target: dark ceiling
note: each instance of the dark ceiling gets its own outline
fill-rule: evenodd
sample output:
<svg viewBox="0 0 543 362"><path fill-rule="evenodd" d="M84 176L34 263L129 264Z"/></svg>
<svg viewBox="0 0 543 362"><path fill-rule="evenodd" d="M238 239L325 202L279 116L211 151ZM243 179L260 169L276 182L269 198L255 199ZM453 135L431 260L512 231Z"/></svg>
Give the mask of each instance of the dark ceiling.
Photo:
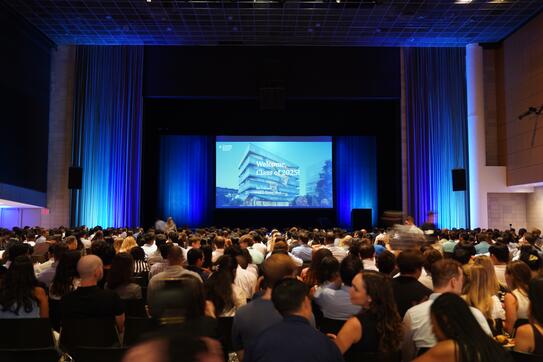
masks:
<svg viewBox="0 0 543 362"><path fill-rule="evenodd" d="M73 1L53 0L1 0L58 44L96 44L211 45L224 44L273 45L423 46L463 46L470 43L500 41L541 11L543 7L543 0L402 0L331 0L306 1L294 0L189 1L169 0Z"/></svg>

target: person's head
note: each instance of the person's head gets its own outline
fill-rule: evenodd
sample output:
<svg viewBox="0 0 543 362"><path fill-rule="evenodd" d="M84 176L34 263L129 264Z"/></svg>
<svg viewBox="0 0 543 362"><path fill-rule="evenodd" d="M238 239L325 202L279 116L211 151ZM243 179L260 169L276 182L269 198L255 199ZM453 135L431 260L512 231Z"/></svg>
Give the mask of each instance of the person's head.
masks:
<svg viewBox="0 0 543 362"><path fill-rule="evenodd" d="M0 310L13 310L17 316L21 312L29 313L33 310L34 294L34 289L38 284L35 276L31 259L25 255L18 255L13 261L4 277L0 291Z"/></svg>
<svg viewBox="0 0 543 362"><path fill-rule="evenodd" d="M49 252L57 263L59 262L63 254L67 252L68 251L68 247L64 244L58 243L59 244L54 244L49 247Z"/></svg>
<svg viewBox="0 0 543 362"><path fill-rule="evenodd" d="M508 287L512 290L519 289L527 294L529 284L532 276L531 271L527 264L522 261L518 260L509 263L506 268L505 273L505 277Z"/></svg>
<svg viewBox="0 0 543 362"><path fill-rule="evenodd" d="M217 262L217 271L210 276L206 283L207 299L211 300L211 301L215 307L216 314L219 315L226 311L231 310L234 306L234 300L232 286L234 282L238 265L236 258L229 255L222 255Z"/></svg>
<svg viewBox="0 0 543 362"><path fill-rule="evenodd" d="M405 220L405 224L408 225L414 225L414 218L411 216L407 216Z"/></svg>
<svg viewBox="0 0 543 362"><path fill-rule="evenodd" d="M493 301L492 296L497 294L495 274L493 276L483 265L475 264L470 267L468 274L469 286L465 297L468 304L480 310L487 319L491 320L492 318Z"/></svg>
<svg viewBox="0 0 543 362"><path fill-rule="evenodd" d="M197 236L191 236L189 239L189 245L193 248L200 248L201 246L201 238Z"/></svg>
<svg viewBox="0 0 543 362"><path fill-rule="evenodd" d="M159 288L156 292L151 294L149 300L149 310L152 318L159 324L180 324L186 321L204 316L205 310L205 293L203 284L192 275L187 275L175 280L169 280L165 282L163 288Z"/></svg>
<svg viewBox="0 0 543 362"><path fill-rule="evenodd" d="M147 232L143 237L144 243L147 245L153 245L154 243L155 238L155 234L150 232Z"/></svg>
<svg viewBox="0 0 543 362"><path fill-rule="evenodd" d="M108 266L112 264L113 258L115 255L115 251L113 246L104 241L99 240L95 241L91 244L91 253L98 257L102 260L103 265Z"/></svg>
<svg viewBox="0 0 543 362"><path fill-rule="evenodd" d="M243 249L245 249L253 245L253 240L251 234L246 234L242 236L241 237L239 240L239 246Z"/></svg>
<svg viewBox="0 0 543 362"><path fill-rule="evenodd" d="M55 295L61 297L73 290L73 280L79 276L77 269L77 264L81 257L80 251L70 251L66 250L59 259L55 274L50 289L50 293Z"/></svg>
<svg viewBox="0 0 543 362"><path fill-rule="evenodd" d="M398 313L393 292L391 278L387 275L374 271L363 271L355 276L352 281L352 287L350 290L350 299L352 304L362 306L367 312L375 315L377 319L377 331L380 336L379 351L384 352L396 351L400 345L402 337L401 319Z"/></svg>
<svg viewBox="0 0 543 362"><path fill-rule="evenodd" d="M443 293L448 292L455 293L460 295L462 291L464 275L461 264L455 260L449 259L442 259L433 264L431 273L434 291Z"/></svg>
<svg viewBox="0 0 543 362"><path fill-rule="evenodd" d="M268 288L273 288L277 282L285 278L290 277L294 277L297 271L297 267L290 256L282 254L273 254L263 262L263 268L264 280Z"/></svg>
<svg viewBox="0 0 543 362"><path fill-rule="evenodd" d="M78 246L77 239L75 236L70 236L65 239L65 243L68 248L68 250L72 251L77 250L77 244Z"/></svg>
<svg viewBox="0 0 543 362"><path fill-rule="evenodd" d="M414 249L409 249L401 252L397 257L396 262L400 271L401 275L409 275L413 276L418 279L421 274L424 261L422 254L418 250Z"/></svg>
<svg viewBox="0 0 543 362"><path fill-rule="evenodd" d="M308 234L304 232L302 232L298 234L298 240L303 244L308 244L309 240Z"/></svg>
<svg viewBox="0 0 543 362"><path fill-rule="evenodd" d="M102 279L103 275L103 262L98 256L94 255L87 255L82 257L81 257L77 264L77 271L82 281L84 281L90 284L95 284Z"/></svg>
<svg viewBox="0 0 543 362"><path fill-rule="evenodd" d="M187 259L188 265L200 267L202 267L204 259L204 254L202 250L200 249L195 248L191 248L187 253Z"/></svg>
<svg viewBox="0 0 543 362"><path fill-rule="evenodd" d="M172 217L168 217L167 219L167 223L169 226L174 225L174 222Z"/></svg>
<svg viewBox="0 0 543 362"><path fill-rule="evenodd" d="M339 271L342 283L347 286L351 286L353 278L359 273L363 270L363 263L359 258L355 256L348 255L341 261Z"/></svg>
<svg viewBox="0 0 543 362"><path fill-rule="evenodd" d="M318 268L316 272L317 281L319 285L328 282L333 282L337 280L339 276L339 262L335 257L331 256L327 256L322 259Z"/></svg>
<svg viewBox="0 0 543 362"><path fill-rule="evenodd" d="M492 262L496 265L509 263L509 249L506 244L498 243L497 244L491 245L489 248L489 252Z"/></svg>
<svg viewBox="0 0 543 362"><path fill-rule="evenodd" d="M459 242L454 248L453 252L452 259L458 262L462 265L464 265L468 264L472 256L476 254L476 251L474 246L470 244L466 244L462 245Z"/></svg>
<svg viewBox="0 0 543 362"><path fill-rule="evenodd" d="M12 262L13 263L17 257L22 256L29 256L31 252L32 249L30 245L25 243L15 242L9 246L7 250L8 256L8 260Z"/></svg>
<svg viewBox="0 0 543 362"><path fill-rule="evenodd" d="M225 238L221 236L216 236L214 240L214 244L216 249L224 249L225 245Z"/></svg>
<svg viewBox="0 0 543 362"><path fill-rule="evenodd" d="M334 244L335 240L335 234L332 232L327 232L325 235L325 244L327 245Z"/></svg>
<svg viewBox="0 0 543 362"><path fill-rule="evenodd" d="M135 246L128 251L135 261L136 261L140 262L145 261L145 253L141 246Z"/></svg>
<svg viewBox="0 0 543 362"><path fill-rule="evenodd" d="M530 269L533 277L539 277L541 272L542 264L542 259L538 252L532 248L528 246L529 250L525 250L521 249L521 254L520 252L519 260L524 262Z"/></svg>
<svg viewBox="0 0 543 362"><path fill-rule="evenodd" d="M374 258L375 254L375 249L371 242L362 242L359 248L359 255L361 259L369 259Z"/></svg>
<svg viewBox="0 0 543 362"><path fill-rule="evenodd" d="M543 278L535 278L530 281L528 294L530 301L530 318L539 324L543 326Z"/></svg>
<svg viewBox="0 0 543 362"><path fill-rule="evenodd" d="M427 274L431 274L431 269L433 264L439 260L443 259L443 255L440 252L433 248L430 248L423 252L423 266Z"/></svg>
<svg viewBox="0 0 543 362"><path fill-rule="evenodd" d="M500 285L496 275L495 269L490 257L485 255L480 255L478 256L477 256L473 259L474 265L480 265L485 268L488 275L493 282L494 284L494 290L496 294L500 289Z"/></svg>
<svg viewBox="0 0 543 362"><path fill-rule="evenodd" d="M391 275L394 271L396 268L396 256L391 252L387 250L384 250L376 259L376 266L380 272L387 275Z"/></svg>
<svg viewBox="0 0 543 362"><path fill-rule="evenodd" d="M176 246L171 246L168 250L167 259L170 266L178 265L182 265L185 261L183 251L180 247Z"/></svg>
<svg viewBox="0 0 543 362"><path fill-rule="evenodd" d="M309 288L301 281L295 278L285 278L278 282L272 290L272 301L277 311L284 316L295 315L299 315L309 320L313 317L311 303L309 296Z"/></svg>
<svg viewBox="0 0 543 362"><path fill-rule="evenodd" d="M126 253L118 253L113 259L113 260L110 272L108 274L107 285L109 289L115 289L118 287L129 283L134 272L134 260L130 254Z"/></svg>

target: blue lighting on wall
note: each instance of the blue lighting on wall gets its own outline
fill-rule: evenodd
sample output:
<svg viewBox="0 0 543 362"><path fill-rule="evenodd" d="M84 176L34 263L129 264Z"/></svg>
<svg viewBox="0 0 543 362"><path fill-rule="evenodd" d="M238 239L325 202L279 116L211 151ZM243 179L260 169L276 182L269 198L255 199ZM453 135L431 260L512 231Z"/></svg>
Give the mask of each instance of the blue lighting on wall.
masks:
<svg viewBox="0 0 543 362"><path fill-rule="evenodd" d="M105 47L83 46L77 48L76 61L76 90L73 150L73 163L83 168L82 188L75 200L75 224L80 225L109 227L134 226L139 225L141 162L142 105L143 47Z"/></svg>
<svg viewBox="0 0 543 362"><path fill-rule="evenodd" d="M341 136L335 138L335 159L336 203L339 226L346 228L351 228L351 210L355 208L372 208L372 222L374 226L377 222L377 175L376 142L375 137L357 136Z"/></svg>
<svg viewBox="0 0 543 362"><path fill-rule="evenodd" d="M158 191L158 216L165 218L172 216L178 226L185 225L196 227L204 225L208 222L212 204L214 169L212 159L214 152L214 138L209 136L165 135L160 138L160 163Z"/></svg>
<svg viewBox="0 0 543 362"><path fill-rule="evenodd" d="M429 211L437 212L438 228L462 228L468 226L469 214L469 205L467 191L452 191L452 183L451 170L457 168L467 168L468 161L467 142L467 113L465 48L404 48L407 134L408 188L409 211L420 225L424 221Z"/></svg>

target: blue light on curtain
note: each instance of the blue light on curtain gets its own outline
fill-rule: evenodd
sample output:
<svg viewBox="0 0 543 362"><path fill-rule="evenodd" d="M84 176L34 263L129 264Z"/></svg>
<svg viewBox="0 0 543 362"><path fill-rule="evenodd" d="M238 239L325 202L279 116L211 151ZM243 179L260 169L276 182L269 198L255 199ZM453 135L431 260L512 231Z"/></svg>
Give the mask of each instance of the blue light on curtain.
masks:
<svg viewBox="0 0 543 362"><path fill-rule="evenodd" d="M83 168L83 177L82 188L75 199L75 224L91 226L99 225L105 227L136 226L139 222L141 154L143 47L89 46L79 46L76 52L76 89L73 150L73 163Z"/></svg>
<svg viewBox="0 0 543 362"><path fill-rule="evenodd" d="M465 52L465 48L403 48L405 70L408 179L409 212L414 216L417 223L423 223L429 210L436 212L438 226L442 228L467 227L469 218L469 202L465 191L452 192L451 170L457 168L467 168L467 114Z"/></svg>
<svg viewBox="0 0 543 362"><path fill-rule="evenodd" d="M338 215L338 221L341 227L347 228L351 228L351 210L355 208L372 208L372 222L374 226L377 222L377 172L376 149L376 141L374 137L356 136L342 136L335 138L335 164L336 172L335 176L336 184L336 204Z"/></svg>
<svg viewBox="0 0 543 362"><path fill-rule="evenodd" d="M209 220L214 179L214 168L212 160L214 153L214 138L209 136L163 135L160 140L160 163L158 193L158 214L164 218L172 216L178 226L185 225L196 227L205 225Z"/></svg>

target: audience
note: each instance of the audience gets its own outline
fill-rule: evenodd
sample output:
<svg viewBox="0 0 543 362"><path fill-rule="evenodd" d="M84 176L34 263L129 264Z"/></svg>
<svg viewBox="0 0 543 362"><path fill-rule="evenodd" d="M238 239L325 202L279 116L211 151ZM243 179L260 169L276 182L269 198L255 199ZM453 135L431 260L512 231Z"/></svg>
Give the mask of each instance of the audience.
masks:
<svg viewBox="0 0 543 362"><path fill-rule="evenodd" d="M248 362L281 361L288 360L300 362L308 361L321 361L325 362L343 361L340 351L329 338L310 325L313 314L309 297L309 290L304 283L294 278L286 278L276 284L272 291L272 301L274 306L283 317L282 321L275 324L264 331L254 339L247 349L243 361ZM284 343L290 340L294 343Z"/></svg>
<svg viewBox="0 0 543 362"><path fill-rule="evenodd" d="M142 247L136 246L130 249L130 253L134 260L135 265L134 272L136 275L141 273L145 273L150 271L150 269L149 265L145 259L145 253ZM151 275L148 276L151 277Z"/></svg>
<svg viewBox="0 0 543 362"><path fill-rule="evenodd" d="M203 268L204 260L204 253L202 249L191 248L187 253L187 260L188 264L187 269L194 272L198 274L205 283L209 276L209 272ZM164 246L161 247L164 248ZM167 258L167 252L166 255Z"/></svg>
<svg viewBox="0 0 543 362"><path fill-rule="evenodd" d="M412 249L401 251L396 260L400 273L400 275L392 280L392 286L395 300L400 317L403 317L408 309L415 305L427 300L432 291L418 281L421 275L424 262L423 256L418 250Z"/></svg>
<svg viewBox="0 0 543 362"><path fill-rule="evenodd" d="M40 286L35 276L31 259L25 255L19 255L13 259L9 269L3 278L0 290L0 319L35 318L48 318L49 311L47 295L43 287Z"/></svg>
<svg viewBox="0 0 543 362"><path fill-rule="evenodd" d="M543 278L538 278L531 281L529 286L530 314L530 323L521 326L517 329L515 337L515 345L514 350L527 353L532 353L543 357Z"/></svg>
<svg viewBox="0 0 543 362"><path fill-rule="evenodd" d="M454 293L444 293L434 300L430 308L432 325L438 342L429 350L413 361L420 362L431 362L435 361L446 362L481 361L512 361L512 356L495 341L481 328L480 323L474 316L473 312L459 296Z"/></svg>
<svg viewBox="0 0 543 362"><path fill-rule="evenodd" d="M132 299L142 299L142 293L141 286L131 281L134 273L134 261L131 255L127 253L119 253L114 257L106 285L106 288L110 289L117 293L121 299L125 300Z"/></svg>
<svg viewBox="0 0 543 362"><path fill-rule="evenodd" d="M505 287L507 284L505 277L505 273L506 267L509 262L509 248L504 244L496 244L489 247L489 252L491 260L494 265L496 276L500 284Z"/></svg>
<svg viewBox="0 0 543 362"><path fill-rule="evenodd" d="M53 261L48 267L44 268L42 267L41 271L38 277L38 281L45 284L45 286L49 288L51 285L55 276L58 264L62 256L69 249L63 244L55 244L50 247L50 252L53 256Z"/></svg>
<svg viewBox="0 0 543 362"><path fill-rule="evenodd" d="M531 277L531 272L529 267L522 261L513 261L507 265L505 273L505 278L508 286L511 292L505 295L504 303L506 315L504 328L509 333L513 333L515 328L520 324L527 322L529 317L529 305L528 290Z"/></svg>
<svg viewBox="0 0 543 362"><path fill-rule="evenodd" d="M352 282L351 297L351 302L362 307L361 312L348 320L335 338L335 342L340 350L345 356L345 361L360 361L364 352L378 352L384 354L397 352L400 348L402 334L401 321L395 305L390 277L374 271L364 271L356 275Z"/></svg>
<svg viewBox="0 0 543 362"><path fill-rule="evenodd" d="M88 255L81 258L77 264L77 270L81 279L79 287L75 290L63 296L61 302L61 310L62 320L96 318L114 318L119 333L123 333L125 317L123 308L120 297L114 292L106 289L101 289L97 285L104 275L102 259L94 255Z"/></svg>
<svg viewBox="0 0 543 362"><path fill-rule="evenodd" d="M81 283L77 269L77 265L82 255L78 252L72 251L67 251L60 258L49 292L49 298L52 300L59 301L67 294L77 289Z"/></svg>
<svg viewBox="0 0 543 362"><path fill-rule="evenodd" d="M234 257L227 255L223 255L217 262L217 270L210 276L205 285L207 297L214 305L216 315L219 317L231 317L235 315L237 309L247 303L244 291L234 283L238 264ZM194 250L190 249L189 254Z"/></svg>
<svg viewBox="0 0 543 362"><path fill-rule="evenodd" d="M275 308L271 300L272 290L277 283L284 278L295 276L297 268L293 261L287 255L279 254L275 254L266 259L263 264L263 276L264 292L261 297L255 299L246 305L238 309L234 318L232 330L232 342L233 348L237 353L240 360L243 360L244 349L247 348L257 335L272 325L281 321L281 316Z"/></svg>

